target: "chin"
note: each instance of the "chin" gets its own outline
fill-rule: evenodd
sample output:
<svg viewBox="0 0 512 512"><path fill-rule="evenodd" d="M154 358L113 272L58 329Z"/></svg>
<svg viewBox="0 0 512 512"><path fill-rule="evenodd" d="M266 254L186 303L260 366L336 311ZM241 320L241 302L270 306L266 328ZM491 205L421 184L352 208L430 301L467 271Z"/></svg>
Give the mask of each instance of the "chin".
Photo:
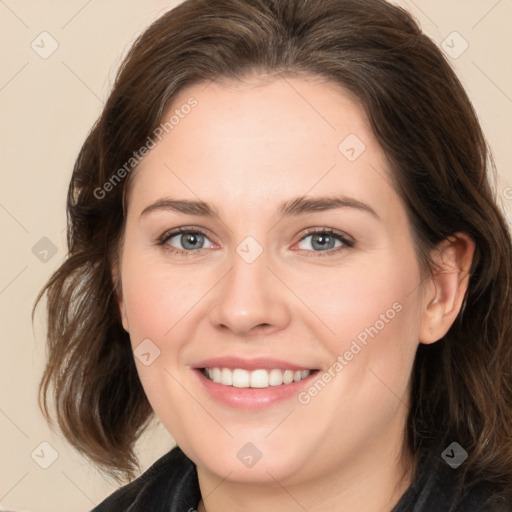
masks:
<svg viewBox="0 0 512 512"><path fill-rule="evenodd" d="M263 484L288 482L288 484L299 483L305 477L303 470L307 463L304 446L299 450L295 442L287 446L283 445L283 438L271 441L260 435L261 440L257 440L257 435L251 436L246 430L244 434L220 441L201 440L196 443L189 436L184 443L177 442L186 455L198 466L198 470L202 470L215 475L222 479L243 484ZM251 438L256 440L249 442Z"/></svg>

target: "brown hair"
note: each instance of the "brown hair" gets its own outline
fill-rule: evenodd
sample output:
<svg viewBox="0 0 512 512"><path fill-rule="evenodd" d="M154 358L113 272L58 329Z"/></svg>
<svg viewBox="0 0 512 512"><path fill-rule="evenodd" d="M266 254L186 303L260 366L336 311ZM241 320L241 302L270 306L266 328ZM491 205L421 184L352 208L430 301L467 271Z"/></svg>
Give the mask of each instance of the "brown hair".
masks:
<svg viewBox="0 0 512 512"><path fill-rule="evenodd" d="M407 12L382 0L188 0L159 18L139 37L123 63L102 114L88 136L75 163L67 200L69 256L48 282L38 298L47 293L49 360L40 386L41 406L49 419L49 398L54 400L59 425L68 440L101 467L117 475L133 476L136 466L133 445L153 414L137 375L128 334L122 329L112 272L124 227L123 198L129 179L118 180L107 192L98 193L157 127L175 94L189 84L221 79L242 79L249 74L315 75L342 86L358 98L393 169L396 186L407 207L423 268L430 268L429 250L458 231L468 234L477 245L463 310L443 340L419 347L412 376L412 404L408 419L405 445L417 457L456 441L470 454L463 473L468 483L483 480L507 487L512 475L512 263L510 235L489 185L487 169L494 169L479 123L466 93L443 55Z"/></svg>

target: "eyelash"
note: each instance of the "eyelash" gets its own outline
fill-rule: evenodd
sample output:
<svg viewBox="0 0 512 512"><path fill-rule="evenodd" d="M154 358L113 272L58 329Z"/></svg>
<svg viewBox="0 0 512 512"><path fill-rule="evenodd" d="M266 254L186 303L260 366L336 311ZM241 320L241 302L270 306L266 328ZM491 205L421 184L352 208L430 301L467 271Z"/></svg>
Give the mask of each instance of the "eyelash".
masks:
<svg viewBox="0 0 512 512"><path fill-rule="evenodd" d="M335 238L342 242L343 246L333 249L329 249L325 251L319 251L303 250L308 252L307 257L318 257L331 256L345 249L354 247L355 242L342 232L329 228L314 228L307 231L303 234L298 243L302 241L308 236L315 234L324 234ZM163 233L157 241L157 245L162 246L168 251L175 255L187 257L193 255L201 253L204 249L192 250L183 250L167 245L168 240L177 235L184 234L200 234L208 238L208 236L202 229L191 226L178 228Z"/></svg>

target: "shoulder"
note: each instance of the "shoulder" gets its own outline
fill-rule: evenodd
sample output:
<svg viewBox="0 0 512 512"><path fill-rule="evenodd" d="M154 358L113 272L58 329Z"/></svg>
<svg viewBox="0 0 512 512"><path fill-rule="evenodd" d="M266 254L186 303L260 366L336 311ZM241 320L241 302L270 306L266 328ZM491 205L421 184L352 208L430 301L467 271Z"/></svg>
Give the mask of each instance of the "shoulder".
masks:
<svg viewBox="0 0 512 512"><path fill-rule="evenodd" d="M122 487L93 509L91 512L136 512L149 509L153 512L183 510L196 507L200 499L200 494L195 464L185 455L179 447L175 447L168 453L155 462L150 468L134 481Z"/></svg>
<svg viewBox="0 0 512 512"><path fill-rule="evenodd" d="M500 490L485 482L470 484L463 479L463 473L451 467L439 458L422 461L417 469L415 480L391 512L512 512L512 504L500 499Z"/></svg>
<svg viewBox="0 0 512 512"><path fill-rule="evenodd" d="M503 499L498 497L499 493L490 485L483 483L477 485L463 490L454 510L454 512L512 512L512 503L506 503Z"/></svg>

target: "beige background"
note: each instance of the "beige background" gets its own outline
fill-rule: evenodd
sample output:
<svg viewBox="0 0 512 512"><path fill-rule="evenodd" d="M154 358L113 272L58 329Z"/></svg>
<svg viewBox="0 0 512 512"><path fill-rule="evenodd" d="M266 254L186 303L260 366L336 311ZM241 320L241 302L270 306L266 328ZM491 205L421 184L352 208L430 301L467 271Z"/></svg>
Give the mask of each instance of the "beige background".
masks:
<svg viewBox="0 0 512 512"><path fill-rule="evenodd" d="M0 92L2 151L0 202L0 219L3 246L0 279L1 334L0 453L0 508L13 511L52 512L88 511L116 488L49 429L37 408L36 391L44 360L44 326L40 314L32 328L30 313L35 296L47 278L65 257L65 198L73 162L86 134L99 114L121 59L136 36L156 17L177 3L163 0L65 0L56 1L0 0L1 45ZM404 0L399 2L416 16L427 33L439 44L448 37L452 52L460 52L466 40L469 48L457 58L450 58L474 103L495 156L499 172L496 190L504 209L512 212L511 130L512 108L511 66L512 58L512 2L507 0ZM173 441L160 425L141 440L139 450L144 468L169 449ZM52 37L58 44L56 51L45 60L32 48L31 43L41 53L51 49ZM58 457L46 470L40 466L51 463L53 453ZM39 36L46 31L52 36Z"/></svg>

